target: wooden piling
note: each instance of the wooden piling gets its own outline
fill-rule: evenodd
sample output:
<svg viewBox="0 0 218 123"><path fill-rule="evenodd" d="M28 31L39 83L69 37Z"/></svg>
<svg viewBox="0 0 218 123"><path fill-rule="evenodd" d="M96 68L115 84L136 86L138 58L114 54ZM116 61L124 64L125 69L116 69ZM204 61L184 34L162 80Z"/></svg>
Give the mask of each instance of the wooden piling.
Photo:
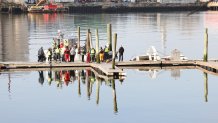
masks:
<svg viewBox="0 0 218 123"><path fill-rule="evenodd" d="M113 58L112 61L113 59L112 64L112 69L115 69L115 59L116 51L117 37L117 33L115 33L114 36L114 41L113 45L114 43L113 50Z"/></svg>
<svg viewBox="0 0 218 123"><path fill-rule="evenodd" d="M107 32L108 42L107 42L109 46L109 51L112 51L112 28L111 24L107 24Z"/></svg>
<svg viewBox="0 0 218 123"><path fill-rule="evenodd" d="M92 35L91 31L90 33L89 31L89 36L90 44L90 48L93 48Z"/></svg>
<svg viewBox="0 0 218 123"><path fill-rule="evenodd" d="M88 29L87 32L86 45L86 51L90 51L90 37L88 36L90 36L89 32L90 34L90 29Z"/></svg>
<svg viewBox="0 0 218 123"><path fill-rule="evenodd" d="M204 54L203 61L206 62L208 61L208 30L206 27L204 37Z"/></svg>
<svg viewBox="0 0 218 123"><path fill-rule="evenodd" d="M99 50L99 38L98 29L96 29L96 62L99 63L100 63Z"/></svg>
<svg viewBox="0 0 218 123"><path fill-rule="evenodd" d="M77 42L78 51L80 51L80 27L78 25L77 29L78 35L78 44Z"/></svg>

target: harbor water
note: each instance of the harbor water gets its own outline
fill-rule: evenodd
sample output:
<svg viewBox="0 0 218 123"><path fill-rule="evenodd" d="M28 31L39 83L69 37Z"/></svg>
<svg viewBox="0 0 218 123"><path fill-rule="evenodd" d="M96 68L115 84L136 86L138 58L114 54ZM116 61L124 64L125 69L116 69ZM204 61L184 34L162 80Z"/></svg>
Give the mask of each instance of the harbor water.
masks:
<svg viewBox="0 0 218 123"><path fill-rule="evenodd" d="M114 80L103 80L98 78L87 68L72 70L72 68L46 69L42 71L30 71L26 70L18 71L0 71L0 122L15 123L21 122L24 123L46 123L50 122L57 123L61 122L70 123L70 122L91 123L101 122L108 123L114 122L121 123L143 122L158 123L162 122L175 123L193 122L206 123L204 122L215 123L218 121L217 115L218 93L218 77L213 75L204 73L197 69L151 70L145 68L137 69L123 69L127 74L126 78ZM218 12L207 11L203 12L197 12L191 15L186 12L148 13L96 14L24 14L18 15L0 14L0 62L8 62L27 61L32 62L37 61L37 51L42 46L46 49L51 47L52 38L56 36L59 29L64 33L66 38L78 36L76 30L77 26L81 26L81 37L83 46L87 29L91 28L93 44L95 43L95 28L99 29L100 46L104 47L107 41L106 30L107 23L111 23L113 33L118 33L118 48L122 45L125 49L124 56L124 60L130 60L133 56L138 55L145 54L147 49L151 46L155 46L161 56L170 55L172 50L177 49L184 55L190 59L202 59L203 55L203 44L205 28L208 28L209 42L209 59L218 59L218 53L217 55L218 39L217 35L218 29Z"/></svg>

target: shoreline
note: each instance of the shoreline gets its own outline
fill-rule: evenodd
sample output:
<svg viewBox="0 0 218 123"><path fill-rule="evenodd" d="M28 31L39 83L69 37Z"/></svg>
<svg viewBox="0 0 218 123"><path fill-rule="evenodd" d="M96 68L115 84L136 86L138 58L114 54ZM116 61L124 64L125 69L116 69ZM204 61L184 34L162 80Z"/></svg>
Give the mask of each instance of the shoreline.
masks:
<svg viewBox="0 0 218 123"><path fill-rule="evenodd" d="M55 12L58 13L119 13L138 12L164 12L183 11L206 11L210 9L207 7L207 3L190 3L186 4L170 3L166 4L154 3L132 3L128 2L116 3L112 2L108 3L99 2L97 3L83 3L85 4L77 3L61 3L69 10L66 12ZM7 6L1 6L0 9L0 13L15 13L13 14L20 13L28 13L27 11L27 7L24 7L23 5L10 7L12 6L5 7ZM52 12L38 12L41 13L54 13Z"/></svg>

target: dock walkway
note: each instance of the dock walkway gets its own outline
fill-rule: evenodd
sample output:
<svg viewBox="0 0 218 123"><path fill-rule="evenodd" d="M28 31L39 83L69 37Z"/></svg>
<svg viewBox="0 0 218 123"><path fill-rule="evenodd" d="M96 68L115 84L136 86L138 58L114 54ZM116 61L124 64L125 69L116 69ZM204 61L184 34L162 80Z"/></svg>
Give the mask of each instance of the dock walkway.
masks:
<svg viewBox="0 0 218 123"><path fill-rule="evenodd" d="M112 69L112 64L110 63L100 63L102 64L94 63L76 62L64 62L58 63L60 62L55 62L49 63L45 62L41 63L43 62L2 62L1 64L0 62L1 69L23 69L40 68L49 68L72 67L78 67L76 68L83 67L90 67L107 76L112 76L116 75L121 76L125 76L126 74L125 75L124 71L117 67L114 68L116 69Z"/></svg>
<svg viewBox="0 0 218 123"><path fill-rule="evenodd" d="M163 68L178 67L194 67L199 69L202 70L218 74L218 62L212 61L204 62L200 60L190 60L188 61L130 61L120 62L116 62L116 66L115 69L112 69L112 67L111 63L100 63L102 64L95 63L75 62L67 62L69 63L64 62L60 63L56 62L49 63L29 62L1 62L0 64L0 68L3 69L22 69L41 68L61 68L74 67L78 68L85 67L90 67L101 74L107 76L124 76L126 75L124 71L122 69L128 68L141 67L147 67L151 68L153 67L157 67L161 69Z"/></svg>

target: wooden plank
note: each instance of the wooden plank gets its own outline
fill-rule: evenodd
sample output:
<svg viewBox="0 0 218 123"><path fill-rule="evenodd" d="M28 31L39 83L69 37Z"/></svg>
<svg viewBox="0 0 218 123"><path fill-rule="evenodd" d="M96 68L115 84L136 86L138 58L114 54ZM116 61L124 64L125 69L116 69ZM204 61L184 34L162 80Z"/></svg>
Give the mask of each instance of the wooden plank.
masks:
<svg viewBox="0 0 218 123"><path fill-rule="evenodd" d="M116 67L114 68L116 69L112 69L112 64L108 63L104 63L98 64L93 63L91 66L100 70L106 74L106 75L111 76L115 74L113 73L118 73L120 75L124 75L124 73L120 68Z"/></svg>
<svg viewBox="0 0 218 123"><path fill-rule="evenodd" d="M125 69L132 69L147 70L154 70L159 69L168 70L183 69L196 69L196 66L168 66L164 67L154 66L156 67L148 66L121 66L118 68Z"/></svg>
<svg viewBox="0 0 218 123"><path fill-rule="evenodd" d="M108 76L112 76L116 74L121 75L125 75L125 73L119 68L123 68L124 69L130 67L141 67L139 66L146 67L161 67L162 69L168 67L190 66L203 66L214 69L218 70L218 62L211 61L207 62L205 62L198 60L191 60L189 61L133 61L117 62L116 65L115 69L112 69L112 67L111 63L103 63L99 64L95 63L75 62L61 62L63 63L55 62L50 63L52 64L47 63L31 62L1 62L0 65L4 66L9 69L28 68L30 69L35 68L54 68L73 67L92 67L97 69L104 73L104 74Z"/></svg>
<svg viewBox="0 0 218 123"><path fill-rule="evenodd" d="M196 64L198 66L202 66L209 67L214 69L218 69L218 62L201 62L197 61Z"/></svg>
<svg viewBox="0 0 218 123"><path fill-rule="evenodd" d="M115 67L115 69L110 68L112 67L111 63L104 63L100 64L94 63L76 62L64 62L60 63L56 62L52 62L51 64L47 63L33 62L6 62L4 63L3 63L6 68L11 69L30 68L28 69L37 68L49 68L62 67L60 68L67 67L93 67L98 69L104 73L105 75L112 76L117 73L119 74L117 75L125 75L123 71L117 67Z"/></svg>
<svg viewBox="0 0 218 123"><path fill-rule="evenodd" d="M65 62L64 63L52 62L51 64L44 62L43 63L39 62L6 62L2 64L5 64L3 65L9 68L43 68L58 67L90 67L90 63L82 63L78 62L77 64L77 62L71 63L73 62L67 62L69 63Z"/></svg>
<svg viewBox="0 0 218 123"><path fill-rule="evenodd" d="M218 76L218 73L217 72L213 72L198 66L197 65L197 69L203 72L217 76Z"/></svg>
<svg viewBox="0 0 218 123"><path fill-rule="evenodd" d="M195 65L195 61L151 61L147 60L149 61L133 61L121 62L117 62L116 65L119 66L183 66L187 65L185 66Z"/></svg>

